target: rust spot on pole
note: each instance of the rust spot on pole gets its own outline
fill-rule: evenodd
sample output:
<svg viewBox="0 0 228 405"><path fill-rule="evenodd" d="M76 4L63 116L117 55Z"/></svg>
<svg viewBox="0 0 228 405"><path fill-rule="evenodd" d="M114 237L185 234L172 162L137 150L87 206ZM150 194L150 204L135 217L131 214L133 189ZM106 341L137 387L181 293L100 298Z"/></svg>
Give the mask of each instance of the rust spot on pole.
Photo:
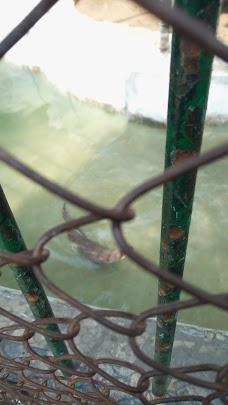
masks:
<svg viewBox="0 0 228 405"><path fill-rule="evenodd" d="M166 286L168 286L170 288L176 288L176 285L170 282L166 282Z"/></svg>
<svg viewBox="0 0 228 405"><path fill-rule="evenodd" d="M185 150L177 149L174 153L172 161L173 166L174 165L182 163L188 159L193 157L197 155L197 152L190 150Z"/></svg>
<svg viewBox="0 0 228 405"><path fill-rule="evenodd" d="M175 316L173 315L165 315L164 318L164 322L166 323L170 323L174 321L175 320Z"/></svg>
<svg viewBox="0 0 228 405"><path fill-rule="evenodd" d="M40 298L36 295L28 295L27 299L29 299L27 300L31 302L35 302Z"/></svg>
<svg viewBox="0 0 228 405"><path fill-rule="evenodd" d="M170 250L170 248L168 244L164 241L162 241L161 244L162 249L167 252L171 251Z"/></svg>
<svg viewBox="0 0 228 405"><path fill-rule="evenodd" d="M165 351L169 350L171 348L172 344L168 344L164 345L164 347Z"/></svg>
<svg viewBox="0 0 228 405"><path fill-rule="evenodd" d="M201 47L197 44L191 40L190 40L187 38L182 38L180 42L180 48L183 54L187 54L189 58L195 58L199 56L201 52Z"/></svg>
<svg viewBox="0 0 228 405"><path fill-rule="evenodd" d="M165 290L161 287L159 289L159 295L162 296L166 296L167 294Z"/></svg>
<svg viewBox="0 0 228 405"><path fill-rule="evenodd" d="M178 239L182 237L184 232L184 230L180 227L178 227L170 231L169 236L169 237L171 240L176 239Z"/></svg>

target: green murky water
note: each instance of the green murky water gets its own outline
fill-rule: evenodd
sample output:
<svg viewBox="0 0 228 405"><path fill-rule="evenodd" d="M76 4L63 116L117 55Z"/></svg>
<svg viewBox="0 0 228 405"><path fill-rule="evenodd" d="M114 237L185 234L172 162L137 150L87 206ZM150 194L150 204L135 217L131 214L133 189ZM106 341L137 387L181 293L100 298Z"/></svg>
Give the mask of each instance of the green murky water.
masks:
<svg viewBox="0 0 228 405"><path fill-rule="evenodd" d="M114 114L83 104L69 98L60 97L52 104L43 103L43 107L26 114L25 109L16 113L0 113L1 145L49 178L94 201L112 207L124 193L148 178L162 171L164 155L165 133L163 129L157 129L136 123L129 123L126 116ZM65 291L83 302L97 306L122 309L138 312L155 305L157 294L157 280L126 259L118 263L100 266L94 264L84 257L72 250L66 236L62 235L47 245L51 253L49 261L44 265L47 276ZM185 279L209 291L220 292L225 291L228 283L227 268L227 216L225 209L227 202L227 192L226 175L228 167L227 161L223 160L200 170L197 182L195 203L185 271ZM36 240L50 228L62 222L62 211L63 201L51 194L0 162L1 168L1 183L29 248L33 247ZM134 206L137 213L136 219L124 227L125 233L132 246L146 256L158 263L161 214L162 189L160 188L140 199ZM207 327L226 329L228 324L225 313L208 306L197 309L182 311L179 316L180 321ZM103 221L85 228L89 237L107 246L114 246L109 224ZM226 128L207 128L204 137L203 150L210 148L226 140ZM18 288L9 269L4 268L0 281L3 286ZM84 213L81 210L68 206L70 212L77 217Z"/></svg>

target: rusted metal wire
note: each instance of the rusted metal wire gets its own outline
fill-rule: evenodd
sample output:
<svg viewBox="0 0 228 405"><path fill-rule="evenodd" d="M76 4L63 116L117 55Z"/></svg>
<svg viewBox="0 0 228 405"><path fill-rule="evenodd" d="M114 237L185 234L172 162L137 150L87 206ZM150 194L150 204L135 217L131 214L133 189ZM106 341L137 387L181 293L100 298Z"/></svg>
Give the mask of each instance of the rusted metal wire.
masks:
<svg viewBox="0 0 228 405"><path fill-rule="evenodd" d="M200 155L188 159L178 165L168 169L163 173L144 182L130 191L111 209L97 205L49 180L33 170L3 149L0 149L0 159L11 167L66 201L89 212L84 217L56 226L40 237L33 249L14 254L0 251L0 267L9 264L32 266L37 279L54 294L79 311L79 315L73 318L47 318L29 322L11 313L4 308L0 308L0 314L9 320L13 321L15 325L6 325L0 332L1 339L22 344L29 355L23 358L11 358L0 354L0 391L2 396L0 402L7 403L42 404L114 404L118 403L112 396L112 391L118 391L129 395L144 404L152 404L194 401L205 405L218 398L226 405L228 392L228 366L212 364L187 365L177 368L172 368L158 363L141 349L138 339L146 331L146 322L150 317L201 305L210 304L223 310L228 310L228 294L215 294L207 292L169 272L161 272L158 266L131 247L124 235L123 225L134 218L136 214L131 207L132 203L142 196L160 186L166 184L180 176L228 155L228 142ZM102 220L107 219L111 221L115 238L122 251L134 262L140 265L143 270L154 276L159 277L191 295L193 298L149 309L140 314L121 311L93 309L73 298L54 283L43 271L43 264L48 258L46 245L50 240L67 231ZM130 346L135 355L144 363L145 368L129 362L108 358L95 359L85 355L77 346L75 338L80 335L80 325L87 319L91 319L117 333L128 337ZM179 10L174 10L154 0L134 0L156 15L193 40L209 52L218 56L228 62L228 48L219 42L209 29ZM196 395L183 395L159 399L149 400L147 394L152 377L168 375L172 377L211 390L206 396ZM9 49L41 18L56 1L43 0L5 39L0 45L0 57L4 56ZM31 340L36 333L46 337L68 343L71 353L55 357L43 354L34 349ZM123 367L138 374L137 384L129 384L114 376L102 366ZM82 366L73 370L63 365L63 360L79 360ZM65 325L64 333L53 332L44 328L50 324ZM211 372L213 376L210 381L203 378L205 370ZM118 319L127 320L124 324L119 324Z"/></svg>
<svg viewBox="0 0 228 405"><path fill-rule="evenodd" d="M58 2L58 0L42 0L25 18L21 21L1 43L0 48L0 58L2 58L20 39L25 35L26 35L31 28L47 13L52 6Z"/></svg>

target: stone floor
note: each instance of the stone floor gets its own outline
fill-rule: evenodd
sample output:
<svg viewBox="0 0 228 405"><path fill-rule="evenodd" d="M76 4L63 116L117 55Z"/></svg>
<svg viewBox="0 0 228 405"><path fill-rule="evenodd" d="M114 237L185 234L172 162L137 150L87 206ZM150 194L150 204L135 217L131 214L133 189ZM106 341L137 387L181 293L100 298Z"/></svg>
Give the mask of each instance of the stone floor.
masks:
<svg viewBox="0 0 228 405"><path fill-rule="evenodd" d="M178 324L173 352L172 367L180 367L186 365L192 365L209 363L212 364L223 365L227 358L228 350L228 332L215 330L205 329L190 325ZM127 337L113 332L91 319L87 319L81 323L80 333L75 339L78 348L83 354L97 359L104 358L124 360L140 366L146 371L150 368L136 357L129 346ZM32 319L30 311L21 293L18 291L0 287L0 306L28 321ZM171 397L175 395L199 395L206 396L211 392L204 388L187 384L186 382L178 381L172 379L167 393L167 397ZM146 332L139 339L140 348L149 356L153 357L154 344L155 338L155 319L150 319L147 323ZM0 345L0 354L7 358L20 358L24 356L25 349L22 345L3 339ZM128 384L136 385L138 377L134 371L124 368L106 365L106 371L110 374L121 379ZM56 317L66 317L73 318L79 313L76 309L57 299L49 298ZM48 354L48 348L44 339L40 334L36 334L33 340L32 344L41 355ZM125 398L124 394L119 392L114 392L113 397L118 403L122 403L128 405L142 403L136 399ZM193 375L209 381L215 379L215 374L211 372L200 372ZM0 328L13 323L2 316L0 318ZM147 393L147 400L153 400L150 388ZM125 323L128 321L118 320L118 322ZM187 403L195 404L194 400ZM213 405L220 402L216 400Z"/></svg>

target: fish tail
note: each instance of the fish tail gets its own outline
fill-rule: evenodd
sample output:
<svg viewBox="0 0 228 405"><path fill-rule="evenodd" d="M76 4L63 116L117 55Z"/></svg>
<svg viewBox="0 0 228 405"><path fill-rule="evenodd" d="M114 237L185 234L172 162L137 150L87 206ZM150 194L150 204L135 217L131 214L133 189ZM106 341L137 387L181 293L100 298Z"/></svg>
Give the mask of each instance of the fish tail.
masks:
<svg viewBox="0 0 228 405"><path fill-rule="evenodd" d="M63 217L66 222L71 221L72 219L67 210L66 205L65 203L64 203L62 211ZM75 229L75 233L76 232L81 235L84 236L85 236L81 229L80 228L76 228L78 229Z"/></svg>
<svg viewBox="0 0 228 405"><path fill-rule="evenodd" d="M64 203L62 211L63 217L65 221L70 221L71 220L71 216L70 218L68 211L67 213L66 204Z"/></svg>

